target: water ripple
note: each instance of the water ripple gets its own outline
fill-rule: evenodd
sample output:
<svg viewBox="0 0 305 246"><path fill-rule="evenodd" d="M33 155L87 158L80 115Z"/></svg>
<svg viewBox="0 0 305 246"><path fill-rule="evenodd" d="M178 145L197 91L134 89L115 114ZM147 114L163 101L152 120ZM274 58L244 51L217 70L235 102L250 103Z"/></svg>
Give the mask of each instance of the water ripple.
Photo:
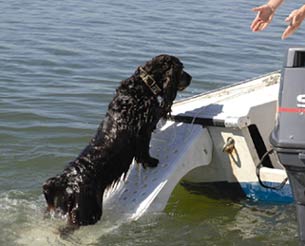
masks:
<svg viewBox="0 0 305 246"><path fill-rule="evenodd" d="M57 0L49 1L29 0L23 1L1 1L0 28L0 64L1 70L0 81L0 228L6 227L10 234L0 233L0 243L16 239L19 229L27 226L27 220L18 220L19 216L32 216L33 210L27 213L20 204L25 200L21 197L17 205L21 212L1 210L1 206L15 206L8 203L1 193L11 190L19 190L40 195L41 184L45 178L59 172L68 161L74 158L87 143L105 114L108 104L121 80L130 76L138 66L160 53L166 53L178 56L183 62L187 71L193 75L193 82L186 92L180 94L178 98L189 96L273 71L281 68L285 49L290 46L298 46L303 43L305 28L300 28L294 36L285 41L281 41L280 36L285 27L285 17L291 9L295 8L295 2L287 2L286 7L279 10L268 30L261 33L251 33L249 26L256 13L249 11L256 3L242 0L232 1L223 0L206 2L190 0L180 1L167 0L158 2L143 0L124 1L120 0L91 1L69 0L63 1ZM246 208L242 215L229 223L223 216L217 222L229 225L221 228L219 232L215 223L207 218L207 225L199 224L202 230L211 232L210 236L201 237L198 228L189 221L181 223L181 227L186 229L186 237L191 237L192 245L201 245L199 239L205 240L212 245L222 244L220 232L229 244L249 243L249 240L243 241L240 237L243 227L246 236L256 234L243 224L250 224L255 217L265 217ZM158 245L167 237L170 230L185 233L180 228L164 229L170 221L166 220L152 227L160 239L149 237L149 225L143 233L136 233L142 238L137 241L128 241L129 235L122 233L125 245L140 244L146 240ZM267 225L264 230L269 232L272 224L283 229L283 219ZM169 245L184 244L183 238L178 236ZM114 233L114 238L106 239L122 245L119 241L120 235ZM261 240L271 245L279 242L276 238L268 240L265 238ZM281 236L285 242L289 242L288 236ZM234 206L229 209L228 213L236 210ZM289 210L285 218L289 220ZM295 242L292 235L290 241ZM262 225L266 219L262 218Z"/></svg>

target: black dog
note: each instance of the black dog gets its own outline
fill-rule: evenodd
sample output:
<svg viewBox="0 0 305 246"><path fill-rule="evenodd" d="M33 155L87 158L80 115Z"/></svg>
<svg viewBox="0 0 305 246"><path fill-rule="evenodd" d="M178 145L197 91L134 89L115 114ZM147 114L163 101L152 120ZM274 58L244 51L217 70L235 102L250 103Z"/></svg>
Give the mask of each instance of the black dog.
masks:
<svg viewBox="0 0 305 246"><path fill-rule="evenodd" d="M48 211L54 211L67 216L69 225L76 227L95 223L102 217L102 202L104 190L128 171L133 158L145 167L156 167L159 161L149 155L149 145L152 132L160 118L170 113L171 107L178 91L182 90L190 84L191 76L183 71L183 65L178 58L167 55L160 55L147 62L143 67L139 67L131 77L121 82L115 96L109 105L108 111L95 136L81 154L64 169L63 173L47 180L43 186L43 191L48 207Z"/></svg>

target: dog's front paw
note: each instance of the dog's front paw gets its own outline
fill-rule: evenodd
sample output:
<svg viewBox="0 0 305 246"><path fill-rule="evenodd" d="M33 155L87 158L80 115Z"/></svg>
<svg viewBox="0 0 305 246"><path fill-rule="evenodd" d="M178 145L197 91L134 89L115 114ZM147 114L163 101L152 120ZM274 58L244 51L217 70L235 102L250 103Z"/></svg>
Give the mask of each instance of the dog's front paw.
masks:
<svg viewBox="0 0 305 246"><path fill-rule="evenodd" d="M159 160L155 158L151 157L150 157L146 159L141 161L142 165L144 168L149 167L154 168L152 167L157 167L157 166L159 162Z"/></svg>

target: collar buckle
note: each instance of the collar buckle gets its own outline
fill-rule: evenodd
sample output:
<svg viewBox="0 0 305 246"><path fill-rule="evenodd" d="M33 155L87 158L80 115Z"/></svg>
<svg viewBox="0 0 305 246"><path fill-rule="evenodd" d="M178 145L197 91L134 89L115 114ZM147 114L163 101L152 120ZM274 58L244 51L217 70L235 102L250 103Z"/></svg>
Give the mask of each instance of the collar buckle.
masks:
<svg viewBox="0 0 305 246"><path fill-rule="evenodd" d="M140 77L146 85L156 97L157 96L161 93L162 89L158 86L156 82L151 75L148 74L143 68L144 67L139 67L140 71Z"/></svg>

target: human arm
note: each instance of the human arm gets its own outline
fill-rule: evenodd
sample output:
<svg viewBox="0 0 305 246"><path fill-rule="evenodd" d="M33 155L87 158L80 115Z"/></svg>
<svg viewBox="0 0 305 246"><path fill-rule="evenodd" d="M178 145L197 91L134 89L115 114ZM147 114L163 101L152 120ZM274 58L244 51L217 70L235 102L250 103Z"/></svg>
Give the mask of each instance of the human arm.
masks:
<svg viewBox="0 0 305 246"><path fill-rule="evenodd" d="M257 15L253 21L250 27L253 32L261 31L265 29L269 24L271 22L276 10L284 1L285 0L270 0L267 4L256 7L252 9L255 12L257 12Z"/></svg>

